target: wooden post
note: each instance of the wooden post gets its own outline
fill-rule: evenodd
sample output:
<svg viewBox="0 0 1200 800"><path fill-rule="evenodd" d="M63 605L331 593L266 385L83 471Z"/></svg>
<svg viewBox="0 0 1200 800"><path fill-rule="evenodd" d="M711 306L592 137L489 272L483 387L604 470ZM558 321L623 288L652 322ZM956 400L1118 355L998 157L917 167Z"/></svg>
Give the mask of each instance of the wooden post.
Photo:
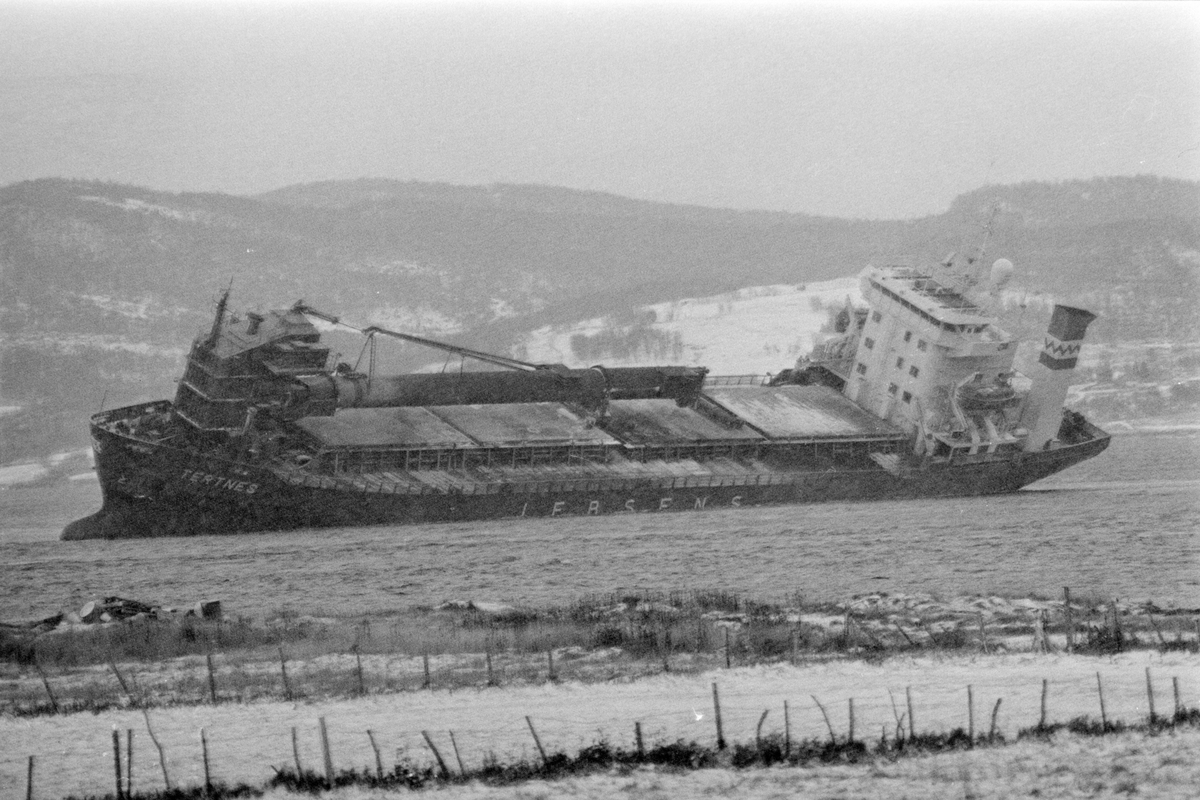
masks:
<svg viewBox="0 0 1200 800"><path fill-rule="evenodd" d="M1069 587L1064 587L1064 604L1066 631L1066 644L1067 652L1070 653L1074 651L1074 639L1073 616Z"/></svg>
<svg viewBox="0 0 1200 800"><path fill-rule="evenodd" d="M452 730L448 731L455 757L460 770L460 774L464 779L466 776L466 771Z"/></svg>
<svg viewBox="0 0 1200 800"><path fill-rule="evenodd" d="M359 697L366 694L364 676L360 652L357 643L353 649L356 660L356 666L358 690Z"/></svg>
<svg viewBox="0 0 1200 800"><path fill-rule="evenodd" d="M906 698L910 739L911 740L915 740L915 720L913 710L913 706L911 694L911 687L906 686Z"/></svg>
<svg viewBox="0 0 1200 800"><path fill-rule="evenodd" d="M853 744L854 738L855 722L854 705L854 701L852 697L848 701L848 742Z"/></svg>
<svg viewBox="0 0 1200 800"><path fill-rule="evenodd" d="M137 703L134 698L124 678L117 667L114 660L110 659L110 666L117 679L131 706L137 707Z"/></svg>
<svg viewBox="0 0 1200 800"><path fill-rule="evenodd" d="M731 667L730 630L727 626L725 629L725 655L726 667L727 669Z"/></svg>
<svg viewBox="0 0 1200 800"><path fill-rule="evenodd" d="M829 730L831 744L836 744L836 739L830 719L824 707L814 695L810 695L818 707L822 714Z"/></svg>
<svg viewBox="0 0 1200 800"><path fill-rule="evenodd" d="M204 775L204 794L206 798L211 796L211 778L209 757L206 732L203 726L200 730L200 740L202 748L202 752Z"/></svg>
<svg viewBox="0 0 1200 800"><path fill-rule="evenodd" d="M126 782L126 797L133 798L133 729L129 728L126 731L126 768L125 772Z"/></svg>
<svg viewBox="0 0 1200 800"><path fill-rule="evenodd" d="M997 730L998 714L1001 706L1002 698L998 698L993 708L988 736L988 741L992 741L996 738Z"/></svg>
<svg viewBox="0 0 1200 800"><path fill-rule="evenodd" d="M1101 679L1100 673L1098 671L1096 674L1102 724L1102 730L1107 732L1108 726Z"/></svg>
<svg viewBox="0 0 1200 800"><path fill-rule="evenodd" d="M1150 671L1149 667L1145 667L1146 689L1148 701L1149 717L1150 724L1153 725L1157 720L1155 710L1153 690Z"/></svg>
<svg viewBox="0 0 1200 800"><path fill-rule="evenodd" d="M784 754L786 759L790 754L790 721L788 701L785 700L783 704L784 711L785 745L785 750Z"/></svg>
<svg viewBox="0 0 1200 800"><path fill-rule="evenodd" d="M214 666L211 652L206 653L206 659L208 675L208 680L210 692L210 700L213 705L218 703Z"/></svg>
<svg viewBox="0 0 1200 800"><path fill-rule="evenodd" d="M756 749L760 757L762 748L761 737L761 731L770 709L765 709L759 719L756 729L755 737Z"/></svg>
<svg viewBox="0 0 1200 800"><path fill-rule="evenodd" d="M717 749L724 750L726 746L726 742L723 733L722 721L717 682L712 682L712 689L717 740Z"/></svg>
<svg viewBox="0 0 1200 800"><path fill-rule="evenodd" d="M1046 728L1047 709L1048 680L1043 678L1041 696L1040 715L1038 727L1040 731Z"/></svg>
<svg viewBox="0 0 1200 800"><path fill-rule="evenodd" d="M296 768L296 773L298 778L303 775L303 771L299 752L298 741L297 728L293 725L291 729L292 739L292 745L294 760Z"/></svg>
<svg viewBox="0 0 1200 800"><path fill-rule="evenodd" d="M1178 677L1173 677L1172 680L1174 700L1174 712L1172 718L1174 722L1178 722L1182 715L1182 708L1180 696Z"/></svg>
<svg viewBox="0 0 1200 800"><path fill-rule="evenodd" d="M979 630L981 646L982 651L986 653L988 652L988 644L986 636L985 621L984 615L981 610L979 613Z"/></svg>
<svg viewBox="0 0 1200 800"><path fill-rule="evenodd" d="M423 653L423 664L424 682L422 688L428 689L432 689L432 684L428 652Z"/></svg>
<svg viewBox="0 0 1200 800"><path fill-rule="evenodd" d="M34 792L33 793L35 756L33 755L28 756L27 779L27 783L26 800L33 800Z"/></svg>
<svg viewBox="0 0 1200 800"><path fill-rule="evenodd" d="M450 774L445 762L428 732L423 729L422 734L427 744L433 753L440 769L443 779L449 779Z"/></svg>
<svg viewBox="0 0 1200 800"><path fill-rule="evenodd" d="M645 757L644 743L640 720L635 723L635 739L637 752L639 760L644 761Z"/></svg>
<svg viewBox="0 0 1200 800"><path fill-rule="evenodd" d="M798 632L796 628L793 628L790 633L790 664L795 666L797 659L797 646Z"/></svg>
<svg viewBox="0 0 1200 800"><path fill-rule="evenodd" d="M35 667L39 674L52 707L54 714L59 713L59 707L55 696L52 690L48 677L38 661L35 659L34 663Z"/></svg>
<svg viewBox="0 0 1200 800"><path fill-rule="evenodd" d="M117 800L121 800L124 796L124 786L122 778L122 769L119 731L114 724L112 731L112 737L114 764L114 769Z"/></svg>
<svg viewBox="0 0 1200 800"><path fill-rule="evenodd" d="M326 783L326 788L332 788L333 784L333 767L331 754L327 732L325 717L319 717L319 727L324 763Z"/></svg>
<svg viewBox="0 0 1200 800"><path fill-rule="evenodd" d="M553 682L557 681L557 676L555 672L552 649L547 649L547 656L548 668L547 679L549 682Z"/></svg>
<svg viewBox="0 0 1200 800"><path fill-rule="evenodd" d="M542 758L544 766L548 768L549 764L547 756L534 727L530 717L526 715L525 719L533 737L538 750Z"/></svg>
<svg viewBox="0 0 1200 800"><path fill-rule="evenodd" d="M974 715L973 706L973 686L967 685L968 711L968 737L973 746L975 735Z"/></svg>
<svg viewBox="0 0 1200 800"><path fill-rule="evenodd" d="M167 768L164 749L154 733L150 721L148 710L143 708L143 713L148 732L152 742L155 746L158 753L161 770L163 774L164 782L167 791L170 792L172 787Z"/></svg>
<svg viewBox="0 0 1200 800"><path fill-rule="evenodd" d="M279 653L282 679L285 693L285 699L292 701L294 696L290 685L286 669L286 661L282 647L281 645L278 650Z"/></svg>
<svg viewBox="0 0 1200 800"><path fill-rule="evenodd" d="M371 746L374 753L377 772L377 777L381 782L383 778L383 770L380 750L378 746L371 730L368 728L366 732Z"/></svg>
<svg viewBox="0 0 1200 800"><path fill-rule="evenodd" d="M487 673L487 686L497 686L498 682L495 680L491 655L490 650L485 652L485 657Z"/></svg>

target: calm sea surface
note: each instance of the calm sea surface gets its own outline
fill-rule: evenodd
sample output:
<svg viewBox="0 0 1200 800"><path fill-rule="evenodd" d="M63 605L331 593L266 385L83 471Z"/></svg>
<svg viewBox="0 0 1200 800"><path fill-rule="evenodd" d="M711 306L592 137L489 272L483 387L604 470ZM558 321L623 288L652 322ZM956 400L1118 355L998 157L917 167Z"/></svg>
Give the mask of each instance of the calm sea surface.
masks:
<svg viewBox="0 0 1200 800"><path fill-rule="evenodd" d="M190 605L201 599L220 599L228 612L257 616L285 608L307 613L382 613L456 598L542 604L620 590L724 589L767 600L799 592L807 599L838 599L869 592L930 592L942 595L986 593L1056 596L1068 585L1075 593L1200 608L1200 435L1119 436L1102 456L1013 495L980 499L845 503L698 512L322 530L221 537L119 541L60 542L63 525L100 507L99 489L93 481L63 487L0 489L0 621L34 619L111 594L167 605Z"/></svg>

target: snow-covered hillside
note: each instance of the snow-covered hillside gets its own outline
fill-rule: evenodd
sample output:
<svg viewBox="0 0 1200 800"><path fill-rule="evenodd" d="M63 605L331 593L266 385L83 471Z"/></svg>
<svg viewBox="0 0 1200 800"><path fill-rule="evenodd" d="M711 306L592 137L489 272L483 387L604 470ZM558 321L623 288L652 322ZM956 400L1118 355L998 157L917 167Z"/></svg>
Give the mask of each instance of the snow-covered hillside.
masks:
<svg viewBox="0 0 1200 800"><path fill-rule="evenodd" d="M605 366L631 366L665 362L708 367L714 375L767 373L791 367L799 356L808 353L829 318L829 309L840 309L848 298L861 305L862 299L857 276L799 285L785 284L749 287L725 294L661 303L640 308L642 322L636 323L662 334L667 339L682 343L682 357L665 359L650 353L604 357ZM572 346L573 337L592 336L621 327L621 322L608 318L595 318L567 327L543 327L532 332L526 341L524 357L533 362L560 362L579 367L583 361Z"/></svg>

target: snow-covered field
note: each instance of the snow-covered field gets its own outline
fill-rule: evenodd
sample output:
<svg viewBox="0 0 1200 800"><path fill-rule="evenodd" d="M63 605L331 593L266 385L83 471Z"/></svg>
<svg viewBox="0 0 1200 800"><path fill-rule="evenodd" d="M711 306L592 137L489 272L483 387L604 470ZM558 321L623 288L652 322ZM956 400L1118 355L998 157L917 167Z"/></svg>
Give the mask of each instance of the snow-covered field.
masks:
<svg viewBox="0 0 1200 800"><path fill-rule="evenodd" d="M1160 800L1192 800L1200 783L1200 731L1151 737L1135 734L1088 739L1067 735L1056 737L1052 744L1026 742L1003 748L965 751L844 766L788 767L743 770L713 769L683 773L646 769L553 781L538 781L498 788L475 784L438 790L428 796L437 800L523 800L570 797L575 800L721 798L744 800L772 800L782 798L869 798L881 800L951 800L1026 797L1053 798L1110 798L1148 797ZM384 797L412 797L411 792L375 792L353 789L335 793L340 800L379 800ZM282 791L268 792L267 798L294 797Z"/></svg>
<svg viewBox="0 0 1200 800"><path fill-rule="evenodd" d="M661 303L644 307L655 314L654 330L669 334L679 333L684 345L684 356L680 360L668 359L673 363L708 367L713 375L740 374L763 374L791 367L797 358L811 351L816 336L829 317L828 308L840 309L848 298L859 305L863 302L857 276L801 285L787 284L751 287L720 295ZM571 349L571 336L597 334L607 325L606 319L592 319L567 327L544 327L533 332L526 340L527 360L577 364ZM647 359L605 359L607 366L634 366ZM657 363L663 359L649 359Z"/></svg>
<svg viewBox="0 0 1200 800"><path fill-rule="evenodd" d="M998 731L1009 737L1038 722L1043 678L1049 681L1048 722L1100 715L1096 673L1100 673L1109 720L1143 721L1147 713L1146 667L1154 680L1157 712L1172 713L1172 678L1177 678L1183 704L1200 705L1200 655L1140 651L1113 656L1021 655L896 658L880 663L841 661L799 666L775 665L593 684L569 683L494 689L409 692L354 699L162 708L149 712L154 731L165 749L172 781L186 785L203 781L199 729L206 728L214 777L228 782L264 783L275 767L292 763L292 727L297 729L304 766L319 770L318 718L326 718L336 768L366 767L375 761L366 731L372 731L388 766L395 755L431 762L421 731L426 730L448 752L450 730L469 768L491 753L503 761L537 756L525 719L529 715L547 749L571 752L602 739L630 747L635 722L641 722L648 742L715 740L712 683L718 683L725 736L732 741L751 742L761 713L769 710L763 733L783 732L783 704L787 700L794 739L829 735L813 696L824 705L839 736L847 733L849 700L853 698L857 738L874 739L896 729L896 713L905 713L905 690L910 688L917 731L943 731L969 726L967 686L973 687L975 731L986 733L999 698ZM1002 750L919 758L857 767L705 772L693 775L666 775L650 771L496 790L496 797L605 796L669 797L714 795L748 797L791 796L805 786L818 796L963 797L962 764L979 787L978 796L1004 796L1013 785L1040 788L1043 796L1075 796L1046 791L1056 786L1085 794L1097 780L1115 786L1125 780L1156 797L1191 796L1199 779L1198 734L1067 741L1053 747L1026 743ZM106 791L112 784L111 729L135 730L135 787L161 787L161 773L140 712L125 711L0 720L0 796L14 796L24 789L27 755L38 757L38 798ZM494 796L479 786L437 791L436 797Z"/></svg>

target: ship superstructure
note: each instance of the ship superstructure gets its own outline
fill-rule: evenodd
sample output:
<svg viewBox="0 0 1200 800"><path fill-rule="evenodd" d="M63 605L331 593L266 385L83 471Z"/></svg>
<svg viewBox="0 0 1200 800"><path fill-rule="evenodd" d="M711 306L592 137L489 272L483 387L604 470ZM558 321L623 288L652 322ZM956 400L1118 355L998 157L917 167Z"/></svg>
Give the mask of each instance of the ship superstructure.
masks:
<svg viewBox="0 0 1200 800"><path fill-rule="evenodd" d="M981 303L931 275L898 266L863 271L864 308L846 307L838 323L839 334L779 376L712 377L699 367L572 368L559 364L534 364L376 327L363 328L371 355L381 335L439 348L488 365L483 371L379 375L372 357L363 371L332 360L311 317L338 325L337 318L304 305L235 317L222 297L212 325L195 339L175 399L109 411L93 416L92 431L105 503L99 513L68 526L63 538L173 535L429 521L703 509L775 503L984 494L1011 491L1098 453L1108 445L1107 434L1061 406L1090 313L1056 306L1039 367L1046 373L1024 381L1012 371L1016 344Z"/></svg>

